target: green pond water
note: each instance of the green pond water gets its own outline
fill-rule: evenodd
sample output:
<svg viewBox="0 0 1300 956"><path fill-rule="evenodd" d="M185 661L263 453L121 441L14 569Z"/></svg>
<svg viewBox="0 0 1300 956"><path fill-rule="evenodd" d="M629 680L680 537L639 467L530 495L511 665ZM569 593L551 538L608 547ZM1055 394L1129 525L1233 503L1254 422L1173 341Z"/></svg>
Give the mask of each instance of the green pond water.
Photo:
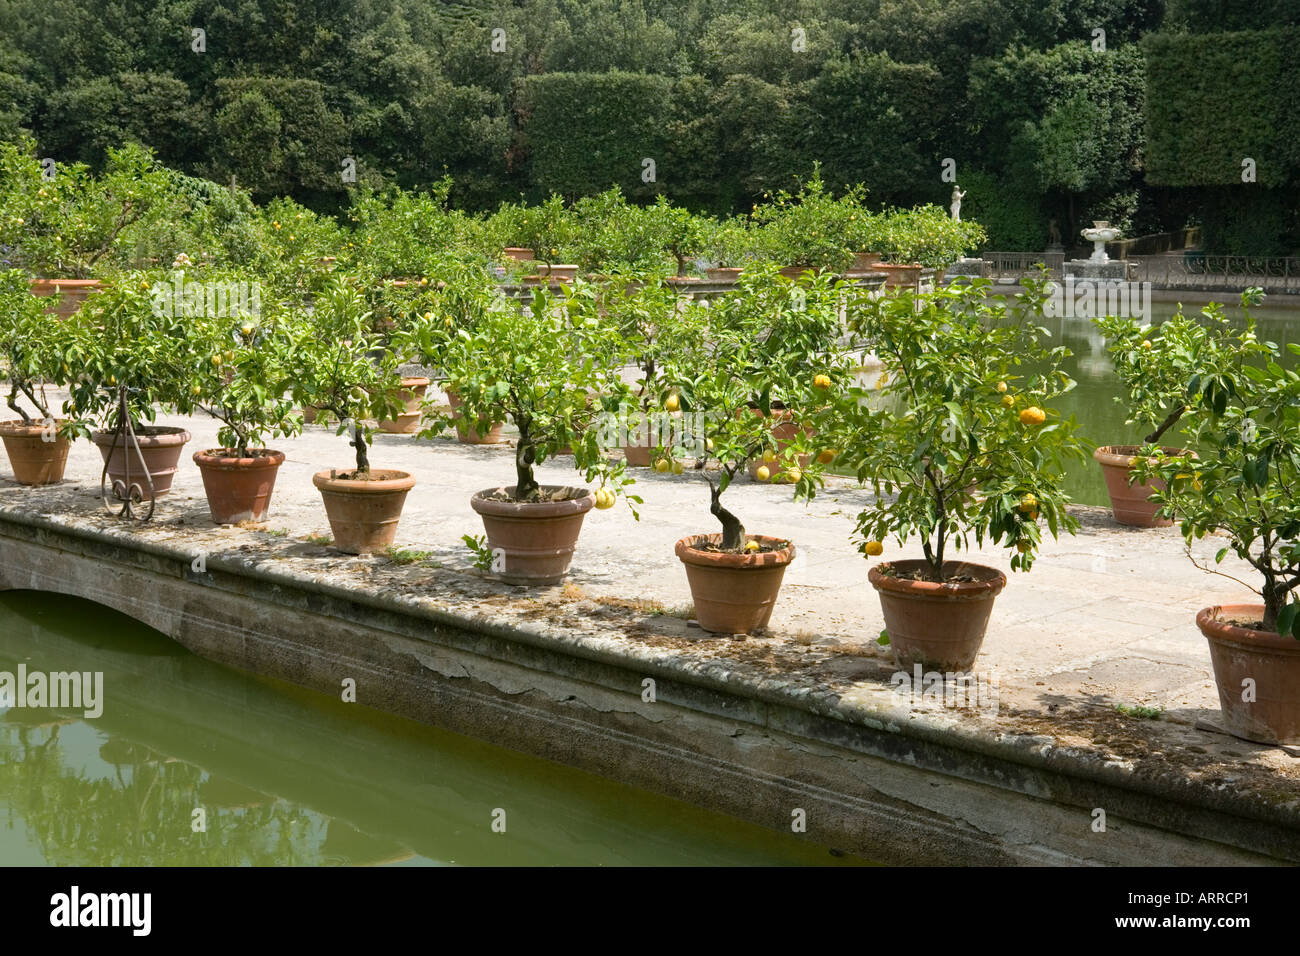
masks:
<svg viewBox="0 0 1300 956"><path fill-rule="evenodd" d="M0 710L0 865L668 865L856 864L798 836L760 828L580 772L209 663L129 618L84 601L29 592L0 593L0 673L80 671L103 672L102 715L20 706ZM194 832L196 807L206 811L206 832ZM493 832L496 810L505 810L505 832Z"/></svg>
<svg viewBox="0 0 1300 956"><path fill-rule="evenodd" d="M1052 332L1054 342L1067 346L1074 353L1063 367L1078 382L1074 390L1054 402L1053 407L1066 416L1073 414L1080 424L1079 433L1092 445L1139 444L1146 431L1139 426L1125 424L1126 408L1114 400L1121 391L1101 335L1088 319L1074 317L1048 318L1043 324ZM1289 342L1300 342L1300 308L1261 307L1251 310L1261 339L1274 342L1284 349ZM1108 507L1109 501L1099 466L1089 457L1086 462L1074 465L1067 476L1066 489L1075 502ZM1151 321L1157 324L1176 313L1177 303L1153 302L1151 306ZM1199 303L1185 306L1185 314L1198 314L1203 306ZM1240 308L1226 309L1228 315L1240 319ZM1239 301L1238 297L1224 295L1224 303ZM1167 435L1176 444L1176 428ZM1284 352L1283 364L1290 364L1291 357Z"/></svg>

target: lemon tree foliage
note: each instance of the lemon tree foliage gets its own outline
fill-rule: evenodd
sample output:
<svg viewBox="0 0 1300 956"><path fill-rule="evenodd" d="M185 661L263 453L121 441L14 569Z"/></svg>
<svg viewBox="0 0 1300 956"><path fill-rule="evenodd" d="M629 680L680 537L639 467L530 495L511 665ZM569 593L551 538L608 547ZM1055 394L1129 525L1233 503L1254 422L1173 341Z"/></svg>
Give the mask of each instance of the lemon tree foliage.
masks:
<svg viewBox="0 0 1300 956"><path fill-rule="evenodd" d="M721 548L730 551L742 551L747 540L743 523L722 504L722 495L752 460L765 459L760 471L807 488L825 463L812 459L804 468L798 463L811 438L800 429L828 399L831 382L845 383L849 375L847 355L840 347L842 307L859 293L830 275L808 273L793 283L769 268L743 273L736 291L709 304L684 305L676 347L678 354L663 387L679 410L704 429L693 443L672 448L673 456L693 455L710 489L710 511L722 526ZM791 433L793 439L783 442L782 436Z"/></svg>
<svg viewBox="0 0 1300 956"><path fill-rule="evenodd" d="M48 300L31 295L28 276L19 269L0 271L0 365L4 368L8 389L6 403L27 425L34 421L22 398L35 410L42 422L53 417L54 408L45 386L65 383L71 373L62 359L69 340L69 327L47 312Z"/></svg>
<svg viewBox="0 0 1300 956"><path fill-rule="evenodd" d="M56 164L48 171L37 156L34 141L24 140L17 144L0 142L0 247L9 247L11 263L41 277L84 278L122 268L133 263L135 246L170 218L185 216L190 206L173 188L169 175L144 148L134 144L110 151L106 169L97 176L84 164Z"/></svg>
<svg viewBox="0 0 1300 956"><path fill-rule="evenodd" d="M382 335L373 328L371 313L355 279L336 277L315 300L311 311L299 305L290 309L285 319L282 345L285 350L285 365L294 383L292 398L303 408L316 410L318 422L336 424L338 435L347 434L355 453L356 471L362 474L370 472L368 449L373 440L374 420L395 419L405 408L396 400L400 385L396 354L388 348Z"/></svg>
<svg viewBox="0 0 1300 956"><path fill-rule="evenodd" d="M1211 303L1196 317L1179 312L1156 327L1142 326L1136 318L1109 316L1092 320L1102 333L1116 373L1128 395L1116 395L1113 400L1127 407L1126 424L1137 424L1144 433L1142 442L1153 445L1195 404L1207 399L1222 409L1226 404L1241 363L1258 348L1253 331L1233 328L1220 305ZM1195 377L1200 387L1194 395L1187 395L1187 384Z"/></svg>
<svg viewBox="0 0 1300 956"><path fill-rule="evenodd" d="M87 435L91 424L107 427L112 423L119 387L126 387L128 412L134 428L155 420L158 406L173 405L188 388L187 318L182 310L155 309L154 287L164 274L130 271L121 274L101 291L89 296L78 312L68 320L70 338L62 358L70 370L70 408L76 419L76 434Z"/></svg>
<svg viewBox="0 0 1300 956"><path fill-rule="evenodd" d="M603 411L615 414L627 394L614 360L622 344L615 327L600 318L593 286L580 281L559 291L539 285L525 307L499 296L479 311L473 324L440 329L434 316L431 329L416 331L414 339L427 343L423 356L439 361L446 385L458 396L459 406L435 416L425 435L436 434L447 426L484 431L509 417L519 431L515 451L515 501L540 501L542 491L533 469L570 447L577 467L589 482L599 479L603 490L618 491L627 483L622 462L610 463L603 451L598 418Z"/></svg>
<svg viewBox="0 0 1300 956"><path fill-rule="evenodd" d="M1047 292L1041 280L1024 280L1022 291L1010 301L1001 296L985 299L990 283L981 279L920 296L909 294L864 300L849 318L855 345L871 350L883 364L884 385L878 394L853 387L832 392L834 400L814 419L819 439L839 451L839 463L872 488L875 497L855 518L864 554L880 553L880 543L891 536L900 544L920 537L930 580L941 581L951 549L969 548L970 537L1012 549L1011 568L1029 570L1041 540L1040 519L1053 536L1078 529L1078 521L1067 512L1063 483L1066 460L1084 457L1074 418L1061 418L1049 404L1075 384L1061 368L1070 351L1050 344L1050 332L1040 324Z"/></svg>
<svg viewBox="0 0 1300 956"><path fill-rule="evenodd" d="M1196 456L1139 459L1134 470L1140 481L1159 477L1168 486L1153 495L1165 515L1178 515L1187 544L1209 535L1225 535L1228 542L1215 553L1216 564L1232 552L1258 572L1259 586L1250 585L1264 600L1263 628L1300 638L1300 605L1293 593L1300 581L1300 503L1295 490L1300 487L1300 373L1284 367L1278 345L1257 340L1249 309L1262 298L1257 288L1242 295L1245 329L1234 333L1217 305L1205 310L1216 344L1230 361L1213 375L1193 373L1185 383L1185 427L1194 441ZM1291 355L1300 355L1300 347L1288 345Z"/></svg>
<svg viewBox="0 0 1300 956"><path fill-rule="evenodd" d="M183 376L189 381L176 397L175 408L181 415L204 411L222 423L217 436L221 447L243 458L265 447L268 438L300 434L302 423L301 412L295 411L292 394L310 367L310 355L303 351L310 337L292 328L293 314L273 301L264 302L258 313L203 314L187 319ZM210 281L239 281L231 277L209 276Z"/></svg>

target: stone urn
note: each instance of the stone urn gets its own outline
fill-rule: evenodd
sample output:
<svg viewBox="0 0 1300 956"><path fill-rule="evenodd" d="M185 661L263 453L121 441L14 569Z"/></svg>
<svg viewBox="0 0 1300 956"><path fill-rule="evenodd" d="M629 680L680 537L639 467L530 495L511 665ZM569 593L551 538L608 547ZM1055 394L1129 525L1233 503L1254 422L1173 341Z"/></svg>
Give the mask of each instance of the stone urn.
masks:
<svg viewBox="0 0 1300 956"><path fill-rule="evenodd" d="M1096 263L1106 263L1110 261L1105 249L1106 243L1113 241L1119 237L1120 232L1107 221L1094 221L1093 227L1081 230L1081 234L1084 239L1094 243L1094 250L1089 261Z"/></svg>

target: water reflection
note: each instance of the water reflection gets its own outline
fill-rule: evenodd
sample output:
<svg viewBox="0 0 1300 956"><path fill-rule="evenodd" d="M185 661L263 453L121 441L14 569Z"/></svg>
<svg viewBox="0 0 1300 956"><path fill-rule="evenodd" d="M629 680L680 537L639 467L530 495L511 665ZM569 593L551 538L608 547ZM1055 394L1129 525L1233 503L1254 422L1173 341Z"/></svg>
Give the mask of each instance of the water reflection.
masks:
<svg viewBox="0 0 1300 956"><path fill-rule="evenodd" d="M0 712L0 864L155 865L679 864L846 863L822 848L554 765L222 668L188 654L167 639L104 608L60 597L15 592L0 595L0 671L14 672L21 661L34 671L103 671L106 702L102 717L87 721L78 713L18 708ZM490 824L494 808L507 810L507 832L493 833ZM204 832L193 829L198 809L206 815Z"/></svg>

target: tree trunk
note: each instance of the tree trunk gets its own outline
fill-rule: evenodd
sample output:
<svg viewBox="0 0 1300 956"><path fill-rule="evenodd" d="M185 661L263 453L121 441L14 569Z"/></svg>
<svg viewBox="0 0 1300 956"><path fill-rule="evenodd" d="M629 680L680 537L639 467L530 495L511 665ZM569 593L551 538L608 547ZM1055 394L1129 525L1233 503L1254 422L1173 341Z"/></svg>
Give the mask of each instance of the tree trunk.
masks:
<svg viewBox="0 0 1300 956"><path fill-rule="evenodd" d="M710 486L711 498L710 512L722 523L723 532L721 546L724 551L739 551L745 543L746 536L744 527L736 517L721 505L720 498L721 492L719 484L706 476Z"/></svg>
<svg viewBox="0 0 1300 956"><path fill-rule="evenodd" d="M354 438L350 443L356 450L356 470L360 473L368 473L370 470L367 451L367 443L363 434L358 430L354 432Z"/></svg>
<svg viewBox="0 0 1300 956"><path fill-rule="evenodd" d="M1157 442L1163 434L1179 420L1186 410L1186 406L1180 403L1166 418L1155 431L1145 436L1144 441L1149 444L1153 444Z"/></svg>
<svg viewBox="0 0 1300 956"><path fill-rule="evenodd" d="M32 420L30 417L17 401L18 391L17 386L13 386L7 404L12 409L21 416L24 425L32 425Z"/></svg>
<svg viewBox="0 0 1300 956"><path fill-rule="evenodd" d="M1272 575L1265 573L1265 585L1262 591L1265 606L1262 624L1265 630L1276 632L1278 617L1286 602L1288 592L1285 587L1277 583Z"/></svg>
<svg viewBox="0 0 1300 956"><path fill-rule="evenodd" d="M540 489L533 472L533 465L536 460L535 448L531 437L531 421L528 416L522 415L517 418L516 424L519 430L519 437L516 447L515 460L517 476L515 499L519 501L536 501L540 499Z"/></svg>

